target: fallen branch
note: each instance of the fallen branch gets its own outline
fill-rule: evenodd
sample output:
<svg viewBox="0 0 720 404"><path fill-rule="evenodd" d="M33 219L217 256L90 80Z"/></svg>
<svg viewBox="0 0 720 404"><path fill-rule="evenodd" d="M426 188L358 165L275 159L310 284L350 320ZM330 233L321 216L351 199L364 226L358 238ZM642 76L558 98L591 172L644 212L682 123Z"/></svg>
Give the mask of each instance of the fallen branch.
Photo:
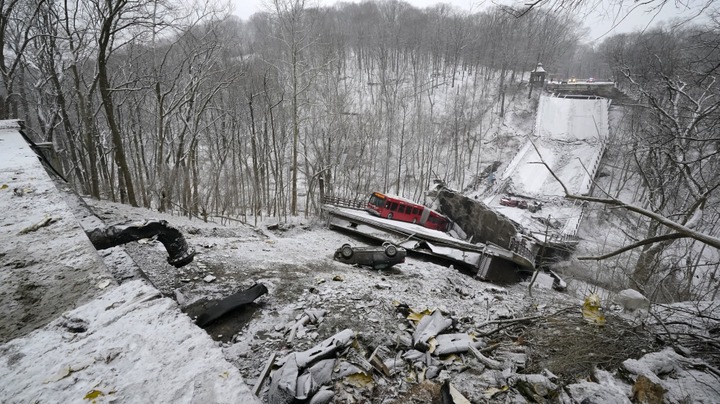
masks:
<svg viewBox="0 0 720 404"><path fill-rule="evenodd" d="M294 324L291 329L288 337L287 342L289 345L293 341L299 328L304 326L310 321L310 317L306 314L304 314L301 319Z"/></svg>
<svg viewBox="0 0 720 404"><path fill-rule="evenodd" d="M494 330L484 333L477 334L478 336L485 337L496 333L517 324L528 322L535 320L543 319L547 319L576 309L575 307L568 307L559 310L553 313L546 315L541 315L517 318L513 319L500 320L496 320L488 321L484 323L478 325L477 328L481 328L489 325L498 324L503 324L503 326L499 327Z"/></svg>
<svg viewBox="0 0 720 404"><path fill-rule="evenodd" d="M472 353L475 358L487 367L491 369L500 370L503 368L502 363L498 361L493 360L485 356L473 346L469 345L468 347L470 352Z"/></svg>
<svg viewBox="0 0 720 404"><path fill-rule="evenodd" d="M611 252L600 256L583 256L576 258L579 260L593 260L598 261L613 257L622 253L645 245L652 244L658 242L672 240L682 238L687 238L689 236L678 233L672 233L664 235L653 237L641 240L635 243L633 243Z"/></svg>
<svg viewBox="0 0 720 404"><path fill-rule="evenodd" d="M715 237L695 230L687 226L672 220L660 214L647 209L624 202L611 196L607 198L579 195L571 193L563 182L545 161L535 143L530 139L532 145L540 158L540 163L545 166L552 176L562 187L567 199L592 202L619 207L639 214L655 221L673 230L684 237L691 238L713 247L720 249L720 238Z"/></svg>
<svg viewBox="0 0 720 404"><path fill-rule="evenodd" d="M51 217L47 217L40 222L25 228L21 230L18 234L19 235L27 234L38 230L41 228L48 226L53 223L54 223L60 219L53 218Z"/></svg>
<svg viewBox="0 0 720 404"><path fill-rule="evenodd" d="M252 391L255 396L258 396L259 391L265 380L269 374L276 357L276 353L272 353L265 366L258 377L258 379L255 384Z"/></svg>

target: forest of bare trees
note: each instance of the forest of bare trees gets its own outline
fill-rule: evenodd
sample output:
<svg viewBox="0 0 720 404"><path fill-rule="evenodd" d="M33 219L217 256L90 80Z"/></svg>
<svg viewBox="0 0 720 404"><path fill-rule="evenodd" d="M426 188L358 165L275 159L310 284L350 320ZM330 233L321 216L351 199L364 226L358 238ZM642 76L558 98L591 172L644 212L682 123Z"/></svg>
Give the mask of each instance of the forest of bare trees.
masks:
<svg viewBox="0 0 720 404"><path fill-rule="evenodd" d="M719 133L720 113L720 91L717 80L720 72L720 33L717 18L706 26L690 26L679 29L658 28L639 33L617 35L606 40L597 50L613 71L619 84L639 102L627 106L624 136L614 140L616 162L621 162L607 194L601 195L604 203L617 206L621 199L634 205L630 210L641 214L632 217L627 245L623 249L638 248L636 260L628 272L632 286L642 290L651 283L658 296L687 298L699 290L710 290L700 298L715 300L718 288L698 288L698 284L717 282L718 271L717 252L720 247L720 216L718 192L720 185ZM631 198L627 197L628 191L635 192Z"/></svg>
<svg viewBox="0 0 720 404"><path fill-rule="evenodd" d="M317 209L319 191L352 197L378 188L418 198L435 177L462 185L468 172L482 164L481 140L497 122L524 76L539 60L550 66L571 54L579 39L579 25L570 17L538 12L519 19L498 8L471 15L442 5L423 11L400 1L367 2L312 9L299 0L274 1L274 9L254 15L248 23L227 15L225 11L208 8L183 9L168 1L106 0L81 1L3 0L0 30L5 46L0 117L23 119L28 133L37 141L54 142L68 180L83 194L204 218L211 216L235 217L250 214L282 216Z"/></svg>
<svg viewBox="0 0 720 404"><path fill-rule="evenodd" d="M711 11L701 24L688 23L607 37L596 46L582 43L584 29L574 13L536 7L520 16L500 6L469 13L443 4L421 10L401 1L367 1L314 9L301 0L274 0L270 8L244 22L209 4L181 7L179 2L132 0L0 0L0 41L5 47L1 56L0 119L21 119L34 141L54 143L65 177L83 194L205 219L246 220L248 215L277 217L318 212L322 193L351 198L379 189L419 200L435 179L462 190L489 161L482 156L489 139L496 139L510 102L525 91L528 74L540 61L555 77L590 76L612 79L634 99L630 137L615 141L625 166L613 180L607 197L615 198L626 184L639 184L634 203L691 230L716 238L720 232L717 190L720 185L718 164L720 21ZM703 245L652 218L639 219L640 235L629 241L643 248L632 275L639 286L648 282L668 246L688 242L675 267L691 272L701 264Z"/></svg>

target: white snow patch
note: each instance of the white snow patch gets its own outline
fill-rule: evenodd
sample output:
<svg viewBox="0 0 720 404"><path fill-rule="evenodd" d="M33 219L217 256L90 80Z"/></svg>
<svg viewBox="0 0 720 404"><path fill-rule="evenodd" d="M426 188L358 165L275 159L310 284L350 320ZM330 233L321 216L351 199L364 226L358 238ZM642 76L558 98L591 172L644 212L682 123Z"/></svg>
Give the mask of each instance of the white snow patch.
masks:
<svg viewBox="0 0 720 404"><path fill-rule="evenodd" d="M144 281L136 280L121 285L87 304L67 313L44 327L22 338L18 338L0 346L0 379L4 381L0 387L0 396L15 402L83 402L83 397L94 390L100 391L100 401L147 402L249 403L260 402L251 393L237 369L224 359L222 352L204 331L194 325L172 299L160 297L159 292ZM65 324L81 325L86 331L71 332Z"/></svg>

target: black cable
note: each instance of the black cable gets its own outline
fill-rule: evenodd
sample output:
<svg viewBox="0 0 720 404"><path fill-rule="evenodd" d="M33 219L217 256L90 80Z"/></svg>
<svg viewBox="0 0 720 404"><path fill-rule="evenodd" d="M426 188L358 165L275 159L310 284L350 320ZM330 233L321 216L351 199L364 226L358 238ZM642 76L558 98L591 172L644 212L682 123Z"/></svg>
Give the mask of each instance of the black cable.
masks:
<svg viewBox="0 0 720 404"><path fill-rule="evenodd" d="M29 144L31 148L38 156L41 161L48 167L58 176L67 183L70 182L58 171L44 154L39 146L32 141L24 132L23 130L19 129L18 131L22 136Z"/></svg>

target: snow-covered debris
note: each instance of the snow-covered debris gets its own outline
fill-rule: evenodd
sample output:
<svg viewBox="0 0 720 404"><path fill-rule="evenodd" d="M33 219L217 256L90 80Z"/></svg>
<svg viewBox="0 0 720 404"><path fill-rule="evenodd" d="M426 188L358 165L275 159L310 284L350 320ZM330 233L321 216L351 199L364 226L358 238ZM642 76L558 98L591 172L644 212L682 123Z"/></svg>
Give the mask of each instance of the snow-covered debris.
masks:
<svg viewBox="0 0 720 404"><path fill-rule="evenodd" d="M17 338L0 346L0 395L15 402L80 402L87 396L102 397L107 401L119 400L125 402L178 402L249 403L260 402L251 393L236 367L225 360L222 352L205 332L195 326L172 299L161 297L157 290L143 280L134 280L119 286L24 337Z"/></svg>
<svg viewBox="0 0 720 404"><path fill-rule="evenodd" d="M466 333L456 333L454 334L442 334L435 337L437 346L433 352L434 355L445 355L453 353L463 353L468 351L470 344L476 348L480 348L487 344L483 341L475 341L471 336Z"/></svg>
<svg viewBox="0 0 720 404"><path fill-rule="evenodd" d="M640 309L648 310L650 306L649 300L641 293L633 289L626 289L619 292L615 297L613 301L623 307L625 310L632 311Z"/></svg>
<svg viewBox="0 0 720 404"><path fill-rule="evenodd" d="M647 390L655 394L662 392L662 401L669 403L681 403L691 401L695 403L716 403L720 394L720 372L701 360L694 358L686 358L678 354L671 348L665 348L664 350L647 354L638 360L630 359L623 362L623 367L635 377L636 383L633 390L638 394L651 394Z"/></svg>
<svg viewBox="0 0 720 404"><path fill-rule="evenodd" d="M346 329L322 342L316 346L306 351L291 353L279 361L281 367L272 375L268 395L269 402L274 404L289 403L310 398L332 379L332 374L335 363L335 355L349 345L354 337L354 331Z"/></svg>
<svg viewBox="0 0 720 404"><path fill-rule="evenodd" d="M413 335L413 343L415 348L425 350L428 348L427 343L429 339L436 336L452 324L452 320L444 317L439 310L435 310L431 315L424 315L418 324L414 334Z"/></svg>
<svg viewBox="0 0 720 404"><path fill-rule="evenodd" d="M618 388L611 386L595 383L588 381L584 381L566 386L566 390L573 400L569 402L586 403L606 403L629 404L631 402L627 394L623 392Z"/></svg>
<svg viewBox="0 0 720 404"><path fill-rule="evenodd" d="M545 376L540 374L515 374L510 379L510 383L514 385L515 387L520 389L523 395L542 400L543 397L548 397L553 392L557 390L559 387Z"/></svg>
<svg viewBox="0 0 720 404"><path fill-rule="evenodd" d="M536 272L534 278L534 282L533 287L537 288L546 289L552 289L555 279L551 275L540 272Z"/></svg>

